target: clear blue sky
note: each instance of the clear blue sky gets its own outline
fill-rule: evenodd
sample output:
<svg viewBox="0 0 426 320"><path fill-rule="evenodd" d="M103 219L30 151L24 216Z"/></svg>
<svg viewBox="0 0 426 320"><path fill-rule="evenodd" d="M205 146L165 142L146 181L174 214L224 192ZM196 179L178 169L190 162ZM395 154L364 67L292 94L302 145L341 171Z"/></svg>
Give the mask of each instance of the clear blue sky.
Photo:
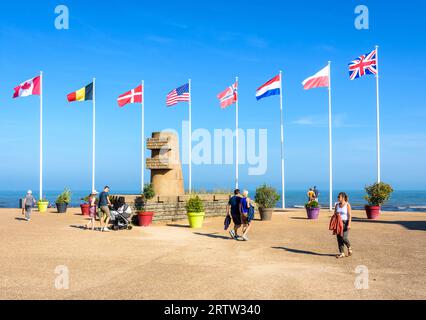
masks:
<svg viewBox="0 0 426 320"><path fill-rule="evenodd" d="M277 74L281 68L284 73L284 97L287 189L300 189L316 184L323 190L328 186L327 92L324 88L306 92L302 90L300 82L326 65L332 59L334 127L335 183L337 188L356 189L375 181L375 80L371 76L352 82L348 80L347 65L350 60L380 45L381 76L383 180L392 184L398 189L426 189L426 91L424 87L426 50L424 14L426 10L424 1L329 1L270 1L266 3L246 1L171 1L121 1L66 1L70 11L70 30L56 30L54 26L56 1L20 1L19 6L11 2L2 3L0 13L0 190L38 189L38 97L11 99L13 87L44 70L45 114L45 189L59 189L67 185L75 189L90 189L91 115L91 102L67 104L66 94L83 87L95 76L97 80L97 189L108 183L116 190L139 190L140 110L135 104L121 110L116 105L116 97L146 79L146 133L173 127L180 131L181 121L187 119L187 104L181 104L171 110L165 107L166 93L193 78L193 128L234 128L234 109L221 110L215 95L233 82L235 76L240 76L240 122L242 128L268 128L268 171L261 177L249 177L245 165L241 169L241 185L250 189L263 182L280 186L279 100L277 96L257 102L254 97L256 88ZM196 188L233 188L234 166L193 166L193 183ZM367 4L370 10L370 30L359 31L354 28L354 8L360 4Z"/></svg>

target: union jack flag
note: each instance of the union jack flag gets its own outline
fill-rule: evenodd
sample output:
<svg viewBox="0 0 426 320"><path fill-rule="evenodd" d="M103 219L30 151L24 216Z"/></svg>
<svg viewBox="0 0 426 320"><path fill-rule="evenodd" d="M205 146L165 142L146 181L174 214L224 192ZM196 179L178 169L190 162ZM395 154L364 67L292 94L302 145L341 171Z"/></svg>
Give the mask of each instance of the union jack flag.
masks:
<svg viewBox="0 0 426 320"><path fill-rule="evenodd" d="M377 51L375 50L370 53L363 55L356 59L352 61L349 65L349 70L350 80L354 80L361 77L365 75L378 75L377 64Z"/></svg>

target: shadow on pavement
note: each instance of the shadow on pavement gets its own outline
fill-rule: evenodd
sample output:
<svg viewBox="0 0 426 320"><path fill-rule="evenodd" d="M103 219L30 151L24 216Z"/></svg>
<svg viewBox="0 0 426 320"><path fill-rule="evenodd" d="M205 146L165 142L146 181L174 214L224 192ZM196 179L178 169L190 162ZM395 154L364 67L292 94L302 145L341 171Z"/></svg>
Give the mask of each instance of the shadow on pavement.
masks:
<svg viewBox="0 0 426 320"><path fill-rule="evenodd" d="M70 228L73 228L82 230L86 230L85 226L83 225L70 225Z"/></svg>
<svg viewBox="0 0 426 320"><path fill-rule="evenodd" d="M194 234L207 237L217 239L230 240L234 240L228 236L218 235L220 234L215 233L205 234L197 232L194 233Z"/></svg>
<svg viewBox="0 0 426 320"><path fill-rule="evenodd" d="M426 231L426 221L390 221L372 220L356 218L352 218L354 222L372 223L381 224L387 224L400 225L404 227L408 230L415 231Z"/></svg>
<svg viewBox="0 0 426 320"><path fill-rule="evenodd" d="M189 225L173 224L167 224L168 227L184 228L188 228L189 230L190 226Z"/></svg>
<svg viewBox="0 0 426 320"><path fill-rule="evenodd" d="M25 221L26 223L26 219L25 218L21 218L17 217L16 219L15 217L15 220L20 221Z"/></svg>
<svg viewBox="0 0 426 320"><path fill-rule="evenodd" d="M291 253L300 254L310 255L319 256L330 257L334 257L337 255L333 254L323 254L310 251L301 250L288 248L282 247L272 247L272 249L283 250Z"/></svg>

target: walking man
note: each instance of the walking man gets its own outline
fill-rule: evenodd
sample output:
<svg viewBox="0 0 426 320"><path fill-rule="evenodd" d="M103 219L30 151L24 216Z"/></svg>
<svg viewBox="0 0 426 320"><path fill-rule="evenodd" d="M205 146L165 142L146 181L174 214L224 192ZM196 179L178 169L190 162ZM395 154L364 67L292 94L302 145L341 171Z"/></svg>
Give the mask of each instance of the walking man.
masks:
<svg viewBox="0 0 426 320"><path fill-rule="evenodd" d="M26 221L30 221L31 219L31 215L33 206L36 204L36 201L32 194L32 192L33 191L29 190L28 191L22 205L22 213L23 217L25 214L25 219Z"/></svg>
<svg viewBox="0 0 426 320"><path fill-rule="evenodd" d="M101 211L101 215L100 220L101 231L105 231L106 232L110 231L108 227L110 219L110 209L111 203L109 197L109 193L110 189L109 186L105 186L104 190L100 193L99 198L99 207Z"/></svg>
<svg viewBox="0 0 426 320"><path fill-rule="evenodd" d="M316 202L317 201L319 200L319 189L318 191L317 186L314 186L313 190Z"/></svg>
<svg viewBox="0 0 426 320"><path fill-rule="evenodd" d="M237 189L234 192L234 196L231 197L228 203L227 210L227 215L231 217L234 224L234 229L229 232L231 237L235 240L239 238L238 234L238 230L241 226L241 219L240 208L241 196L240 191L241 190Z"/></svg>

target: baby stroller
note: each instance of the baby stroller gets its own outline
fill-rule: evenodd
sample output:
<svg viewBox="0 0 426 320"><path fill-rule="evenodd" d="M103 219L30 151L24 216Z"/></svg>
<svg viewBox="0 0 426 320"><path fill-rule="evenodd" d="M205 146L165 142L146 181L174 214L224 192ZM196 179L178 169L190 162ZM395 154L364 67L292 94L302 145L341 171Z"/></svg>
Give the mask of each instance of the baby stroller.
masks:
<svg viewBox="0 0 426 320"><path fill-rule="evenodd" d="M110 221L112 225L112 229L115 230L131 230L132 228L131 221L132 211L130 207L130 206L125 203L125 199L122 197L120 197L114 206L110 213L110 217L111 217Z"/></svg>

